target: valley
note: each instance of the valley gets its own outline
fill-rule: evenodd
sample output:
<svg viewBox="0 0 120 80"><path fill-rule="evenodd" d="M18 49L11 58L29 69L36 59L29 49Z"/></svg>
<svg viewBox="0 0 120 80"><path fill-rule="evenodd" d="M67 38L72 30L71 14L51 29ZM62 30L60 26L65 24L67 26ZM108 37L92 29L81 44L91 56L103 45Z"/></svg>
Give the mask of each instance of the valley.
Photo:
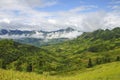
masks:
<svg viewBox="0 0 120 80"><path fill-rule="evenodd" d="M107 30L97 30L93 32L86 32L82 34L82 35L75 39L66 41L65 42L52 45L44 46L40 47L35 47L29 44L23 44L16 42L12 40L4 39L0 40L0 67L7 70L15 70L25 72L34 72L38 74L44 74L44 72L50 73L48 74L51 75L57 75L61 74L66 73L66 74L73 71L82 70L80 71L94 67L98 65L103 65L103 64L115 62L120 60L120 53L119 55L120 49L120 28L118 27L111 30L105 29Z"/></svg>
<svg viewBox="0 0 120 80"><path fill-rule="evenodd" d="M120 0L0 0L0 80L120 80Z"/></svg>

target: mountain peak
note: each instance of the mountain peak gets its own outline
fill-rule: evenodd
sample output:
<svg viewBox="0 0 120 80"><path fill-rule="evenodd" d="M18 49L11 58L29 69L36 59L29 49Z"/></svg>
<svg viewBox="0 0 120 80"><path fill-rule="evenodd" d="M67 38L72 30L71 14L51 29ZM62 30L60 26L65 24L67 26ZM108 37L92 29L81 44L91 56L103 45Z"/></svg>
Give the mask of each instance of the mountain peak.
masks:
<svg viewBox="0 0 120 80"><path fill-rule="evenodd" d="M11 30L1 29L0 32L0 38L27 38L25 37L30 38L37 38L42 39L40 38L44 39L48 39L61 38L75 38L81 34L83 32L80 32L76 30L72 29L74 28L69 27L65 29L61 29L56 31L47 32L49 31L42 31L36 30L32 31L34 30L29 31L25 30Z"/></svg>
<svg viewBox="0 0 120 80"><path fill-rule="evenodd" d="M69 27L64 30L68 31L74 31L74 29L70 27Z"/></svg>

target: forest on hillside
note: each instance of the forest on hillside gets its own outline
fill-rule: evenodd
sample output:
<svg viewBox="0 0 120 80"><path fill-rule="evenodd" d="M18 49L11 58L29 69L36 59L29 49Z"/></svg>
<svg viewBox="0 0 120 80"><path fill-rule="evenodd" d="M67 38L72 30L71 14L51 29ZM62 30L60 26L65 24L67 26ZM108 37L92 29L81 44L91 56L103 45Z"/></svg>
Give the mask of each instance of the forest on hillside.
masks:
<svg viewBox="0 0 120 80"><path fill-rule="evenodd" d="M42 74L45 72L49 72L51 75L61 73L73 71L78 70L82 70L86 68L90 68L97 65L108 63L116 61L120 61L120 53L119 55L120 49L120 28L118 27L111 30L107 29L106 30L102 30L100 29L93 32L85 32L80 36L77 38L72 40L66 41L62 43L52 45L44 46L40 47L40 48L32 46L33 45L20 44L22 43L14 42L13 40L9 40L5 39L0 40L0 68L5 69L9 69L26 72L35 72L41 74Z"/></svg>

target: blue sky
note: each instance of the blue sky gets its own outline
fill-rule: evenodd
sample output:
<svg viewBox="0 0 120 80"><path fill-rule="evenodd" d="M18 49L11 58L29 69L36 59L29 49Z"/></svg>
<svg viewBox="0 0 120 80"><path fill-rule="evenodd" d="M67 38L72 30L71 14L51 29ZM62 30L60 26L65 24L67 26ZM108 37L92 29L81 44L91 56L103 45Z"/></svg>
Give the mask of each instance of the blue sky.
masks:
<svg viewBox="0 0 120 80"><path fill-rule="evenodd" d="M108 28L113 28L116 26L120 26L120 0L1 0L0 3L0 28L25 29L39 29L50 30L54 30L62 28L71 27L84 31L91 31L100 28L104 29L110 27ZM20 26L17 24L31 25L35 27L23 27L25 26L17 27L7 27L2 24L5 23L8 25L13 25ZM38 26L35 26L36 25Z"/></svg>
<svg viewBox="0 0 120 80"><path fill-rule="evenodd" d="M56 4L52 6L44 7L40 8L42 7L36 8L36 9L40 11L48 11L52 12L57 11L65 11L78 7L82 6L80 7L85 6L91 6L92 5L97 7L97 9L95 8L96 9L91 9L91 11L102 10L102 9L108 11L112 9L109 8L110 2L111 1L112 3L112 0L56 0L57 3Z"/></svg>

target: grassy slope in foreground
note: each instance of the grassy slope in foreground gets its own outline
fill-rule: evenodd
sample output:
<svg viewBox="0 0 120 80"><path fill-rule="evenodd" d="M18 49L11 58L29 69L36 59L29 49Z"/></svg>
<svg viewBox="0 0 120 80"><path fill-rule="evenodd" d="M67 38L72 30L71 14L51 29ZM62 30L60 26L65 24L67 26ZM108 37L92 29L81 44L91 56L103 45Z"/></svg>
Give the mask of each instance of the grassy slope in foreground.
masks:
<svg viewBox="0 0 120 80"><path fill-rule="evenodd" d="M71 76L66 75L62 76L64 75L60 76L59 74L59 76L55 75L57 76L40 75L33 73L16 72L15 71L7 70L9 71L5 70L1 70L0 68L0 80L119 80L120 78L120 62L114 62L110 63L101 65L91 68L88 69L82 72L79 72L78 70L77 75L69 75Z"/></svg>

